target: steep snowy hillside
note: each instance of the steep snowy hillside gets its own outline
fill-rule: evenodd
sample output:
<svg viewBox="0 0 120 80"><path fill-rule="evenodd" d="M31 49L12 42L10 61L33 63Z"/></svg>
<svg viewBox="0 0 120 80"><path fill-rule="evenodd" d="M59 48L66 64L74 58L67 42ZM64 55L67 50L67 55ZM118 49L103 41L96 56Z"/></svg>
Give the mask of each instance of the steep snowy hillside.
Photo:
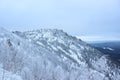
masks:
<svg viewBox="0 0 120 80"><path fill-rule="evenodd" d="M75 38L60 30L52 29L54 30L48 29L43 29L34 31L22 32L14 32L12 33L1 28L0 29L0 75L0 79L5 80L119 80L120 78L120 70L118 66L112 63L111 62L107 56L102 54L102 53L93 48L89 45L82 41Z"/></svg>

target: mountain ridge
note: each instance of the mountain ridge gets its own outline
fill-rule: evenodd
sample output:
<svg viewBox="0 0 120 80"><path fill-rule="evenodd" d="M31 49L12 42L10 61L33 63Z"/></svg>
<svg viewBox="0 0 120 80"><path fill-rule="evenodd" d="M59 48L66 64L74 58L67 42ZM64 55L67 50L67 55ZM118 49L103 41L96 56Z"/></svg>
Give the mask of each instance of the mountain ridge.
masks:
<svg viewBox="0 0 120 80"><path fill-rule="evenodd" d="M14 73L14 74L19 76L23 80L41 80L39 79L46 80L97 80L95 79L102 80L118 80L120 76L119 72L120 74L119 68L117 68L115 64L111 63L107 57L108 56L104 55L100 52L92 47L88 44L76 38L71 36L64 32L60 30L54 30L44 29L31 31L21 32L11 32L13 33L1 29L0 32L0 49L1 47L0 54L0 64L4 66L0 68L1 68L10 72ZM9 80L13 80L15 79L11 79Z"/></svg>

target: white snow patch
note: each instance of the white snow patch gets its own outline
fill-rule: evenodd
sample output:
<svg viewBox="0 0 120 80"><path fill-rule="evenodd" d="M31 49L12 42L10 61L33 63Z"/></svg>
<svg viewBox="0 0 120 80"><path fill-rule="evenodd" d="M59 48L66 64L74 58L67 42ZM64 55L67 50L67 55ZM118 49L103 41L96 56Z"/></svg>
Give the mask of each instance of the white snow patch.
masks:
<svg viewBox="0 0 120 80"><path fill-rule="evenodd" d="M51 45L51 46L55 51L59 51L58 50L55 46Z"/></svg>
<svg viewBox="0 0 120 80"><path fill-rule="evenodd" d="M36 43L42 46L44 46L41 42L37 41Z"/></svg>
<svg viewBox="0 0 120 80"><path fill-rule="evenodd" d="M113 51L115 50L109 47L103 47L103 49L107 49Z"/></svg>

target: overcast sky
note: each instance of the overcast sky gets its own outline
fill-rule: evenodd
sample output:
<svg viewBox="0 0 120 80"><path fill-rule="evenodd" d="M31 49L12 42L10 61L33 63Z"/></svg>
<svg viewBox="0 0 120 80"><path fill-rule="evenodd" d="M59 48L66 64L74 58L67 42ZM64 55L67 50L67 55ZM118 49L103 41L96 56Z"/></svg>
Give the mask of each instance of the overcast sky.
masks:
<svg viewBox="0 0 120 80"><path fill-rule="evenodd" d="M118 39L120 36L120 0L0 0L0 27L3 27L9 30L20 30L20 31L36 29L45 28L55 28L62 29L72 35L79 36L92 36L92 38L97 37L111 38Z"/></svg>

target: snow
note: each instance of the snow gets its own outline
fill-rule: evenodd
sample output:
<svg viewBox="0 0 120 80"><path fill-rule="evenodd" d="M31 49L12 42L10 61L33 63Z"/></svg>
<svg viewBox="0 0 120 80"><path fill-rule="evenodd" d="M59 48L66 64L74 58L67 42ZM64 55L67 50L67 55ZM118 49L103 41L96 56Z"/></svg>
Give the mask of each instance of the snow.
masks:
<svg viewBox="0 0 120 80"><path fill-rule="evenodd" d="M38 41L36 43L42 46L44 46L43 43L42 43Z"/></svg>
<svg viewBox="0 0 120 80"><path fill-rule="evenodd" d="M81 61L80 60L76 54L71 50L68 51L71 53L70 56L71 57L76 60L79 64L84 65L85 65L85 63ZM80 55L79 54L79 56L80 56Z"/></svg>
<svg viewBox="0 0 120 80"><path fill-rule="evenodd" d="M69 53L64 50L59 46L56 47L65 53L65 54L69 55Z"/></svg>
<svg viewBox="0 0 120 80"><path fill-rule="evenodd" d="M103 49L107 49L111 51L113 51L115 50L109 47L103 47Z"/></svg>
<svg viewBox="0 0 120 80"><path fill-rule="evenodd" d="M58 42L62 44L66 43L61 39L59 39Z"/></svg>
<svg viewBox="0 0 120 80"><path fill-rule="evenodd" d="M2 31L0 28L0 80L2 80L3 76L3 72L5 72L4 76L4 80L109 80L108 78L110 77L111 80L119 80L120 76L120 72L119 68L116 67L114 63L110 63L112 62L104 55L97 52L100 52L96 50L85 43L73 37L68 35L62 31L60 30L40 30L34 31L22 32L18 34L12 33L3 29ZM23 38L20 34L24 35ZM115 73L112 76L111 73ZM108 74L109 76L105 76ZM111 64L112 66L108 65ZM42 43L45 42L44 44Z"/></svg>
<svg viewBox="0 0 120 80"><path fill-rule="evenodd" d="M51 45L52 49L54 49L55 51L59 51L58 50L55 46Z"/></svg>
<svg viewBox="0 0 120 80"><path fill-rule="evenodd" d="M22 78L21 77L17 75L7 71L1 68L0 69L0 80L22 80Z"/></svg>

